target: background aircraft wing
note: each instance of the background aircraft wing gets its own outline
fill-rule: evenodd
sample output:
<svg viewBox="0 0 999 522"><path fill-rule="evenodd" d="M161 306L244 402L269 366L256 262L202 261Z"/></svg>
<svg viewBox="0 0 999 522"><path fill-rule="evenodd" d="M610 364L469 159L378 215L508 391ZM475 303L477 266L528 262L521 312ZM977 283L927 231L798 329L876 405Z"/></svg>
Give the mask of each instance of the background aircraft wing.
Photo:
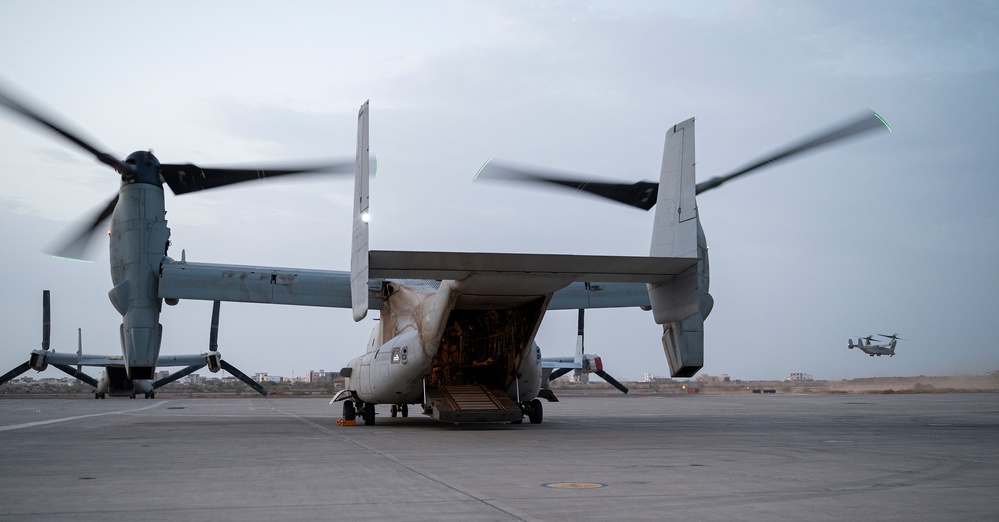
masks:
<svg viewBox="0 0 999 522"><path fill-rule="evenodd" d="M548 310L558 310L600 308L640 307L651 307L646 283L592 282L575 282L555 292L549 304Z"/></svg>

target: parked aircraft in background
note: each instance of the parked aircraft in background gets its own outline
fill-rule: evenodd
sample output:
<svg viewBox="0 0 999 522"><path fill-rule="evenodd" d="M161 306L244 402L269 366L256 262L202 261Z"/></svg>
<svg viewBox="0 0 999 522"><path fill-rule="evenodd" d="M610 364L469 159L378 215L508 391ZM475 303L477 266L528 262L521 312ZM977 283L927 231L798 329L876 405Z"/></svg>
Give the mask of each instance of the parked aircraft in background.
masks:
<svg viewBox="0 0 999 522"><path fill-rule="evenodd" d="M546 382L550 382L570 372L574 372L574 377L578 380L584 375L594 373L619 390L626 394L629 392L628 388L604 371L601 357L594 354L585 354L584 341L584 309L579 309L578 314L577 343L574 357L542 357L542 364L543 377Z"/></svg>
<svg viewBox="0 0 999 522"><path fill-rule="evenodd" d="M95 396L120 395L135 397L138 392L152 399L155 389L206 366L214 372L223 369L264 395L267 391L227 361L214 349L204 353L181 356L159 356L163 330L159 318L164 300L158 289L161 265L175 261L166 255L170 245L170 231L165 218L164 183L176 194L181 195L242 182L284 175L323 172L353 173L355 161L347 160L321 165L282 167L203 168L190 164L163 164L148 151L135 151L123 161L97 147L64 124L16 99L0 88L0 105L58 134L116 171L120 178L120 190L62 244L52 252L55 256L76 259L86 258L91 238L105 230L101 225L110 218L110 258L113 287L108 295L121 316L121 355L83 355L74 359L70 354L56 354L49 350L49 300L46 292L43 304L44 326L42 348L31 352L28 360L0 377L0 385L31 369L41 371L51 365L93 386L98 390ZM72 365L104 367L104 374L99 382L78 370L73 371ZM164 379L152 380L157 366L184 366L181 370ZM217 328L217 305L212 325ZM165 299L168 305L177 304L175 299Z"/></svg>

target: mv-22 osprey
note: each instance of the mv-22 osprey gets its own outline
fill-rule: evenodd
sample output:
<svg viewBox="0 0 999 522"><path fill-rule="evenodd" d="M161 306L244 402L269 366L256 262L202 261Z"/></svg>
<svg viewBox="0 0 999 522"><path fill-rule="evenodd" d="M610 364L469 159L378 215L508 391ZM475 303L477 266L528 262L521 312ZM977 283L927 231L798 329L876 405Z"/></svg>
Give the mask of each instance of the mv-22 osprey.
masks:
<svg viewBox="0 0 999 522"><path fill-rule="evenodd" d="M161 164L147 152L134 153L124 165L29 111L19 110L77 143L120 172L124 181L118 202L135 199L134 208L152 208L124 223L116 218L112 228L112 300L123 315L123 353L127 375L135 387L139 379L148 379L157 362L161 329L158 324L159 303L190 299L215 301L214 333L219 301L229 301L351 308L357 322L371 309L380 310L380 321L372 333L365 354L349 362L342 371L347 387L333 399L344 401L344 417L351 420L359 411L367 425L375 422L375 404L385 404L406 417L409 405L420 405L424 413L449 422L521 422L525 414L534 424L542 421L541 399L557 400L547 388L540 349L533 340L546 310L636 306L651 310L654 320L664 328L662 342L673 377L692 377L703 365L703 321L714 305L708 290L707 246L697 213L695 195L759 168L855 134L888 126L874 113L813 138L784 148L736 172L697 184L694 175L694 119L675 125L667 134L660 181L623 184L567 179L489 162L479 171L480 178L509 178L549 183L586 191L646 210L657 204L650 257L640 257L441 252L371 251L368 246L369 176L368 103L359 111L350 272L199 263L165 256L169 233L163 218L161 185L164 180L174 189L196 186L195 190L254 178L246 172ZM141 330L131 325L122 296L147 295ZM214 349L176 374L221 363ZM143 269L134 276L114 279L117 266L137 263ZM263 174L280 175L319 169L275 169ZM115 248L116 228L125 230L116 237L131 246ZM112 203L92 228L115 208ZM141 285L142 292L129 291L132 285Z"/></svg>
<svg viewBox="0 0 999 522"><path fill-rule="evenodd" d="M421 405L423 413L445 422L521 422L525 414L533 424L543 422L542 399L557 401L547 384L553 365L545 363L534 337L547 310L611 307L641 307L652 311L654 322L663 326L662 342L672 377L691 377L703 366L703 323L714 302L708 291L709 277L707 245L697 212L696 195L737 177L805 151L872 129L889 129L879 115L871 113L840 127L780 150L734 172L699 184L695 182L694 119L683 121L667 131L660 181L626 184L579 179L488 161L475 178L546 183L583 191L647 210L657 205L649 257L482 253L372 251L368 250L368 188L365 155L359 154L354 200L351 293L355 321L363 318L373 300L381 311L379 325L373 329L365 354L350 361L341 371L346 385L331 401L343 400L344 421L353 421L360 412L365 424L375 424L375 404L390 404L392 413L407 416L409 404ZM367 104L360 111L359 151L366 150Z"/></svg>
<svg viewBox="0 0 999 522"><path fill-rule="evenodd" d="M113 305L123 318L120 329L121 355L103 355L59 353L49 349L50 317L48 290L43 293L43 332L41 349L32 350L28 360L0 377L0 385L31 369L42 371L50 365L93 386L96 398L114 395L135 397L138 392L153 399L156 389L206 366L213 371L225 370L264 395L268 391L223 358L217 350L219 302L214 305L208 353L161 357L160 349L163 332L159 319L163 302L174 306L178 302L160 291L162 266L175 262L166 254L170 244L170 232L165 218L164 183L178 196L237 183L285 175L319 172L353 173L355 161L351 159L322 165L280 167L202 168L192 164L163 164L149 151L136 151L123 160L99 149L62 123L0 90L0 105L48 128L92 155L99 161L115 170L120 177L120 190L61 245L51 253L57 257L80 259L87 254L90 241L101 230L100 225L110 218L109 243L111 276L114 286L108 294ZM154 380L156 367L184 367L164 378ZM98 380L82 372L80 366L99 367L105 369Z"/></svg>
<svg viewBox="0 0 999 522"><path fill-rule="evenodd" d="M872 344L873 336L869 336L858 339L856 344L853 343L852 339L848 339L848 349L858 348L872 357L886 355L890 357L894 357L897 340L906 340L895 334L889 335L879 334L878 335L890 341L886 344Z"/></svg>

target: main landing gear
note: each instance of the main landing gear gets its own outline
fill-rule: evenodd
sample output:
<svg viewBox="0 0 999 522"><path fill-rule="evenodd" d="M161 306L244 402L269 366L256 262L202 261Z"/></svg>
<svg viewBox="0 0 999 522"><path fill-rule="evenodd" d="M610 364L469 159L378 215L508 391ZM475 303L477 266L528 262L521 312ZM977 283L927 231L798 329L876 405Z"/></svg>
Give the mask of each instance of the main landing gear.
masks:
<svg viewBox="0 0 999 522"><path fill-rule="evenodd" d="M391 417L396 417L400 415L404 418L408 417L408 404L403 404L399 405L391 405Z"/></svg>
<svg viewBox="0 0 999 522"><path fill-rule="evenodd" d="M529 402L520 404L521 409L528 418L531 424L540 424L543 420L543 409L542 402L536 398ZM520 424L524 421L521 418L520 420L512 421L511 424Z"/></svg>
<svg viewBox="0 0 999 522"><path fill-rule="evenodd" d="M361 403L355 406L354 400L345 400L343 403L343 419L347 421L352 421L356 419L359 412L364 422L365 425L375 425L375 404L371 403Z"/></svg>

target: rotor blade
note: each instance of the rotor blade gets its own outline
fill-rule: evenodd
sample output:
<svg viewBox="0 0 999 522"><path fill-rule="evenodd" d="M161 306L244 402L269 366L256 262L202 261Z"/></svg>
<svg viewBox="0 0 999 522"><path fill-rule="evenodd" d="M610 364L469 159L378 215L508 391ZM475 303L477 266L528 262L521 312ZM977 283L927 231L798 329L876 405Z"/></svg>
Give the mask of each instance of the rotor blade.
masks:
<svg viewBox="0 0 999 522"><path fill-rule="evenodd" d="M215 353L218 349L218 340L220 305L220 301L217 300L213 302L213 309L210 329L209 350Z"/></svg>
<svg viewBox="0 0 999 522"><path fill-rule="evenodd" d="M176 381L206 366L206 363L202 363L186 367L176 372L154 382L153 385L153 389L157 389L161 387Z"/></svg>
<svg viewBox="0 0 999 522"><path fill-rule="evenodd" d="M553 381L558 378L566 374L572 370L571 368L558 368L553 370L549 376L549 382Z"/></svg>
<svg viewBox="0 0 999 522"><path fill-rule="evenodd" d="M269 391L260 384L248 377L247 375L224 360L222 360L219 365L232 375L252 388L263 396L268 396Z"/></svg>
<svg viewBox="0 0 999 522"><path fill-rule="evenodd" d="M480 168L474 179L532 182L548 184L585 192L645 210L651 209L657 201L658 183L642 181L631 184L618 183L611 181L601 181L589 179L570 179L559 173L502 163L491 159Z"/></svg>
<svg viewBox="0 0 999 522"><path fill-rule="evenodd" d="M280 168L274 167L210 168L202 168L192 164L160 164L160 173L164 180L175 194L179 195L197 191L215 188L242 182L288 175L326 172L340 174L353 174L356 167L356 160L352 158L348 160L342 160L320 165L308 165Z"/></svg>
<svg viewBox="0 0 999 522"><path fill-rule="evenodd" d="M109 202L90 218L80 221L79 225L62 239L45 250L51 255L62 258L78 260L88 260L88 253L91 241L102 223L106 221L112 214L118 201L117 193Z"/></svg>
<svg viewBox="0 0 999 522"><path fill-rule="evenodd" d="M862 116L797 143L790 144L773 152L734 172L696 184L696 190L697 194L716 188L726 182L738 177L752 172L760 168L777 163L807 151L831 144L843 139L855 136L865 132L882 129L892 132L887 123L876 113L871 111Z"/></svg>
<svg viewBox="0 0 999 522"><path fill-rule="evenodd" d="M658 182L643 181L630 184L584 178L575 179L570 175L549 171L500 163L490 159L477 173L475 179L518 181L551 184L589 193L648 211L656 204L658 195ZM697 194L716 188L726 182L766 166L780 162L801 153L850 137L869 131L881 129L892 130L878 114L871 111L870 113L800 142L786 146L732 173L705 181L697 184L695 190Z"/></svg>
<svg viewBox="0 0 999 522"><path fill-rule="evenodd" d="M30 369L31 369L30 362L25 362L0 377L0 385L1 385L19 376Z"/></svg>
<svg viewBox="0 0 999 522"><path fill-rule="evenodd" d="M624 393L627 394L629 389L608 374L602 370L598 370L594 372L608 383Z"/></svg>
<svg viewBox="0 0 999 522"><path fill-rule="evenodd" d="M50 309L50 290L43 290L43 318L42 341L42 350L48 350L50 346L50 332L51 328Z"/></svg>
<svg viewBox="0 0 999 522"><path fill-rule="evenodd" d="M113 168L121 175L131 174L132 170L126 165L111 155L98 149L67 129L65 125L57 124L54 118L43 116L38 110L30 108L6 94L4 89L0 86L0 104L17 113L46 127L62 136L91 154L99 161Z"/></svg>
<svg viewBox="0 0 999 522"><path fill-rule="evenodd" d="M50 364L54 367L75 378L80 380L97 389L98 385L97 380L85 373L71 366L60 364Z"/></svg>

